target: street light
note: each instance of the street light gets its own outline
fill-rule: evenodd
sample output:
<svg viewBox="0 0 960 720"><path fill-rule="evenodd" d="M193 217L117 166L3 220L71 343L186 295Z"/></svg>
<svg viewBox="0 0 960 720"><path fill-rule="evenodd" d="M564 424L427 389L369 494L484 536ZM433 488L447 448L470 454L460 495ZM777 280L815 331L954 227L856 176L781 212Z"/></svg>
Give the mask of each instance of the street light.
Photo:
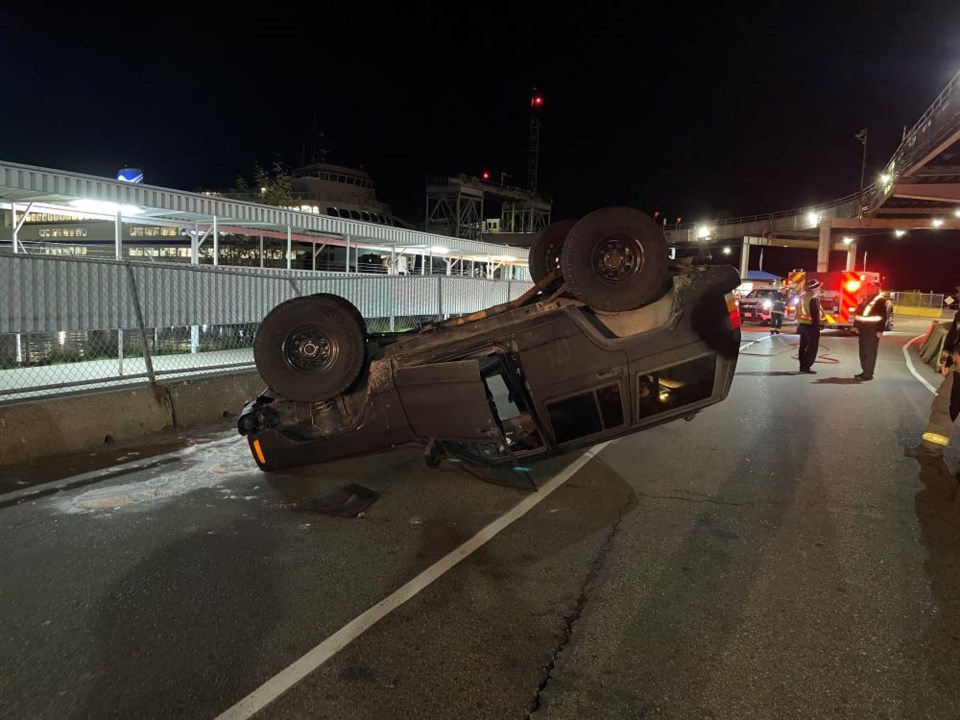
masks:
<svg viewBox="0 0 960 720"><path fill-rule="evenodd" d="M863 201L863 192L866 154L867 149L868 129L866 126L857 135L853 136L860 141L863 148L860 181L860 189L858 198L859 210L858 217L862 218L864 208Z"/></svg>
<svg viewBox="0 0 960 720"><path fill-rule="evenodd" d="M848 245L852 244L854 239L852 237L846 236L848 237L843 237L842 240L845 245Z"/></svg>

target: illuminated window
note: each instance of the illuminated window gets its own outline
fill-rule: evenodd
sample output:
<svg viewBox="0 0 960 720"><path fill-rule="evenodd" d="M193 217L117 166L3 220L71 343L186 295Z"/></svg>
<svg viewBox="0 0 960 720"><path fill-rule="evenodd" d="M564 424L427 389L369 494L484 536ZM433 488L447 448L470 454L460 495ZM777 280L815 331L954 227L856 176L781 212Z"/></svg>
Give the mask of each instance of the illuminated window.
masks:
<svg viewBox="0 0 960 720"><path fill-rule="evenodd" d="M716 355L711 355L653 372L638 375L638 418L650 417L686 405L709 398L713 393L716 370Z"/></svg>

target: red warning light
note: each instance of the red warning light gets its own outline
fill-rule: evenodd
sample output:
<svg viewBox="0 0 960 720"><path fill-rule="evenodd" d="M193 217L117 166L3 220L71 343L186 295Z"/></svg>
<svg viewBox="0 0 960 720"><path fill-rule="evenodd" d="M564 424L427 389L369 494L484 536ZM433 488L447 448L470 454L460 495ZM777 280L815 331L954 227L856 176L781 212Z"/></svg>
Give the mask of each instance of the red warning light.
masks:
<svg viewBox="0 0 960 720"><path fill-rule="evenodd" d="M538 107L542 106L543 102L543 97L539 95L534 95L531 100L531 105L534 107Z"/></svg>
<svg viewBox="0 0 960 720"><path fill-rule="evenodd" d="M855 292L860 289L862 283L858 280L849 280L846 284L846 290L849 292Z"/></svg>
<svg viewBox="0 0 960 720"><path fill-rule="evenodd" d="M490 179L490 175L489 171L483 171L482 174L482 179L486 181Z"/></svg>

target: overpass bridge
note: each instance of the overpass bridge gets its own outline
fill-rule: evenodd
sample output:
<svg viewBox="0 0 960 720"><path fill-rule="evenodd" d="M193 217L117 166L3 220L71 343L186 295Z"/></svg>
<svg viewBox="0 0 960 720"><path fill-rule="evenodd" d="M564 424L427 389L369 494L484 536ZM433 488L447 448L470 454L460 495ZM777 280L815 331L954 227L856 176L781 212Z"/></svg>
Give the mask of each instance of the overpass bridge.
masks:
<svg viewBox="0 0 960 720"><path fill-rule="evenodd" d="M817 271L828 271L830 251L847 252L846 269L854 269L858 236L880 230L901 230L960 229L960 75L959 71L909 131L904 133L901 143L878 177L859 193L815 206L746 217L665 226L664 232L669 243L704 244L728 240L740 240L745 251L751 244L817 249ZM750 253L741 251L741 276L746 273Z"/></svg>

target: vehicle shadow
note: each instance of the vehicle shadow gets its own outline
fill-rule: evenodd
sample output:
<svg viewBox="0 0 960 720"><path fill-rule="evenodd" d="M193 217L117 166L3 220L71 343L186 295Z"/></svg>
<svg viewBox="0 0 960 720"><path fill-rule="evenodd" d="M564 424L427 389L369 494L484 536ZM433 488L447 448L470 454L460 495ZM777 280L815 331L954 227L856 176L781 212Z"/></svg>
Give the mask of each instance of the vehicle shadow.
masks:
<svg viewBox="0 0 960 720"><path fill-rule="evenodd" d="M935 618L924 631L925 641L930 654L930 665L943 687L953 687L960 672L960 657L957 652L960 622L960 495L957 477L951 473L942 457L918 457L920 482L925 486L915 497L915 507L924 543L929 551L923 567L930 581L930 588L938 606Z"/></svg>
<svg viewBox="0 0 960 720"><path fill-rule="evenodd" d="M99 619L89 632L99 645L86 700L71 717L75 718L214 717L259 684L263 644L280 618L275 561L277 542L253 517L239 517L212 530L196 528L152 554L147 554L105 592L100 601Z"/></svg>
<svg viewBox="0 0 960 720"><path fill-rule="evenodd" d="M793 376L800 375L799 371L750 371L748 372L736 372L734 376L755 376L766 377L789 376Z"/></svg>

